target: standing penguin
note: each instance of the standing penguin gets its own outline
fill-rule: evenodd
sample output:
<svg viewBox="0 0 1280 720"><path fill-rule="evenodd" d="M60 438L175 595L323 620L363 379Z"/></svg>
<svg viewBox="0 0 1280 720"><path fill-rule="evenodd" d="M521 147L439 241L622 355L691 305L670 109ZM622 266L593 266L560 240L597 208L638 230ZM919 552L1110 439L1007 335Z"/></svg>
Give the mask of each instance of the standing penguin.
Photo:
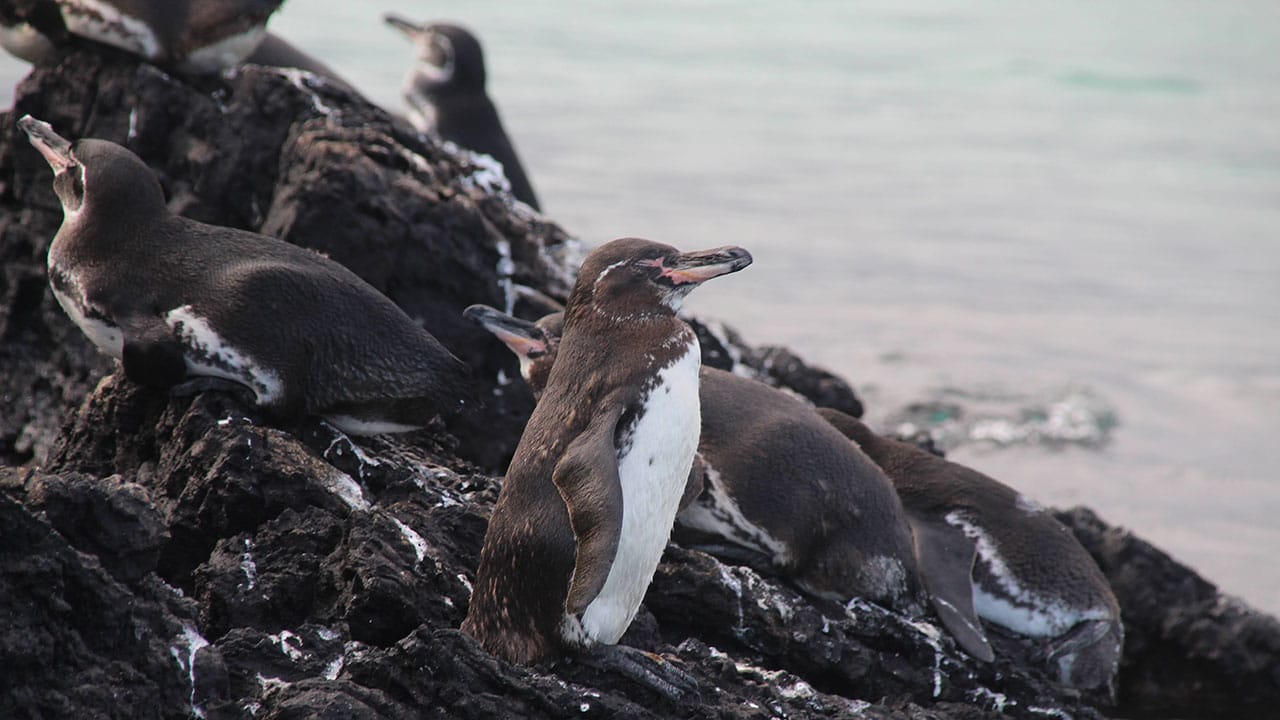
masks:
<svg viewBox="0 0 1280 720"><path fill-rule="evenodd" d="M1079 688L1104 690L1113 697L1124 632L1118 603L1100 569L1067 528L1035 502L990 477L909 444L876 435L860 421L838 411L823 408L819 412L882 467L892 479L914 525L927 590L953 597L972 598L971 606L981 618L1041 644L1042 660L1058 681Z"/></svg>
<svg viewBox="0 0 1280 720"><path fill-rule="evenodd" d="M700 371L701 430L698 451L703 484L701 495L684 505L676 520L676 537L682 544L785 575L810 593L842 602L857 596L908 612L919 611L919 589L910 527L891 482L879 468L809 406L785 392L757 381L705 366ZM483 305L473 305L463 313L480 323L519 357L523 379L538 396L556 360L563 315L555 312L532 324Z"/></svg>
<svg viewBox="0 0 1280 720"><path fill-rule="evenodd" d="M491 652L513 662L530 663L556 656L565 650L598 652L618 641L635 615L669 537L676 512L690 478L699 432L698 375L701 351L694 331L675 316L684 296L703 281L747 267L752 256L737 246L683 254L672 247L629 237L605 244L587 256L568 302L558 357L515 453L490 520L468 613L461 628Z"/></svg>
<svg viewBox="0 0 1280 720"><path fill-rule="evenodd" d="M486 73L482 48L477 38L463 27L441 23L419 25L393 14L383 17L386 23L403 32L414 44L417 62L406 76L403 95L412 111L410 119L421 132L436 132L440 137L472 151L490 156L501 165L515 197L536 210L540 208L531 184L505 131L496 108L486 93Z"/></svg>
<svg viewBox="0 0 1280 720"><path fill-rule="evenodd" d="M468 368L391 301L346 268L310 250L255 233L196 222L170 213L155 175L134 153L112 142L88 139L71 144L45 123L26 115L18 123L55 172L54 188L64 210L64 220L49 249L48 268L53 293L64 310L101 351L120 360L128 379L154 387L174 387L191 374L190 390L206 386L209 378L232 382L251 391L257 404L282 420L319 414L347 433L364 434L405 431L426 425L435 415L456 412L470 392Z"/></svg>

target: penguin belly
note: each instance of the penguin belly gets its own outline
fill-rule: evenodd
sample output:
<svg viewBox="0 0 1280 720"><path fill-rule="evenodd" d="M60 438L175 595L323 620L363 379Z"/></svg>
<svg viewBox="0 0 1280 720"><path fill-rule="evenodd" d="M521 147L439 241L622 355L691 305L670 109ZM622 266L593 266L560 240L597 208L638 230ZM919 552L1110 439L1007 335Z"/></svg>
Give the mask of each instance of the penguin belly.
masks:
<svg viewBox="0 0 1280 720"><path fill-rule="evenodd" d="M947 522L975 541L978 555L977 562L983 563L992 582L973 584L973 603L976 614L982 619L1006 628L1020 635L1044 638L1060 636L1081 622L1110 619L1111 613L1106 607L1077 607L1061 598L1043 594L1025 586L1011 570L1001 555L997 545L986 531L959 511L954 511L944 516Z"/></svg>
<svg viewBox="0 0 1280 720"><path fill-rule="evenodd" d="M600 592L583 613L581 623L588 637L600 643L613 644L619 640L636 614L669 538L676 513L691 469L700 431L699 373L700 349L695 341L684 356L658 373L657 381L642 403L642 409L632 430L629 445L621 448L618 460L623 500L623 518L618 547L610 571Z"/></svg>

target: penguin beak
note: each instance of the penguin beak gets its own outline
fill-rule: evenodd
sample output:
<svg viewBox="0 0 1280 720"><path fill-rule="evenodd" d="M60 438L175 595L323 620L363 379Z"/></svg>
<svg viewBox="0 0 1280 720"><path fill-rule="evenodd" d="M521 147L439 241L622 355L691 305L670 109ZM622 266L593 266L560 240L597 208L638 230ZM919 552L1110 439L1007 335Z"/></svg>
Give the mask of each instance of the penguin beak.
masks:
<svg viewBox="0 0 1280 720"><path fill-rule="evenodd" d="M57 134L49 123L37 119L28 114L23 116L18 122L18 126L26 133L31 143L41 154L49 164L56 175L77 163L71 154L71 142Z"/></svg>
<svg viewBox="0 0 1280 720"><path fill-rule="evenodd" d="M547 352L547 343L544 333L533 323L519 319L486 305L476 304L465 309L463 315L469 319L479 323L489 332L499 339L517 356L527 358L537 358Z"/></svg>
<svg viewBox="0 0 1280 720"><path fill-rule="evenodd" d="M386 13L383 18L385 23L401 31L412 40L415 40L423 34L425 28L395 13Z"/></svg>
<svg viewBox="0 0 1280 720"><path fill-rule="evenodd" d="M677 256L674 263L664 266L660 275L674 285L697 284L716 277L741 270L752 263L753 259L749 252L742 248L734 246L724 246L708 250L683 253Z"/></svg>
<svg viewBox="0 0 1280 720"><path fill-rule="evenodd" d="M563 303L535 289L515 282L513 286L517 299L540 311L544 314L550 314L564 311Z"/></svg>

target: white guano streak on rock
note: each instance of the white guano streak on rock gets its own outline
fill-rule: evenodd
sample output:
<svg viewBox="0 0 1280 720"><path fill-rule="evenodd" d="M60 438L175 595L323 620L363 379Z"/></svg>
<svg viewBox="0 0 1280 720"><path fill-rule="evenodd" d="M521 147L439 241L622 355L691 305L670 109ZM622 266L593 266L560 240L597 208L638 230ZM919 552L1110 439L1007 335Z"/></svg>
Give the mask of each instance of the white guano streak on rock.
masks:
<svg viewBox="0 0 1280 720"><path fill-rule="evenodd" d="M193 717L205 718L205 712L195 704L196 684L194 661L197 653L200 649L209 645L208 641L192 626L184 624L183 629L182 641L185 645L185 658L182 650L176 645L170 647L170 654L177 662L180 668L187 673L191 691L189 698Z"/></svg>

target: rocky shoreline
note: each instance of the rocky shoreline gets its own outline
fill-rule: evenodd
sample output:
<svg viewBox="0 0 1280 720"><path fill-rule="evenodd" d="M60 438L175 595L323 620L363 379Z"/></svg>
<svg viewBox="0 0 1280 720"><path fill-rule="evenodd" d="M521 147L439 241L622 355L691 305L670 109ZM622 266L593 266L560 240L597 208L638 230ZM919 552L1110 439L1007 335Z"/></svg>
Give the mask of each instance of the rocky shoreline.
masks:
<svg viewBox="0 0 1280 720"><path fill-rule="evenodd" d="M116 52L74 51L56 67L36 69L18 88L14 110L0 118L0 320L0 584L0 717L408 718L413 717L834 717L915 718L1264 717L1280 704L1280 623L1237 602L1151 545L1079 508L1058 514L1099 562L1121 602L1127 634L1117 707L1071 693L1004 657L987 666L972 661L936 628L857 602L848 607L816 603L781 581L672 545L625 642L666 655L697 679L699 691L676 701L570 661L532 670L498 662L458 632L501 468L533 403L507 350L460 314L472 302L525 310L519 284L562 299L582 250L563 229L514 201L487 160L422 137L403 121L307 74L252 67L192 85ZM232 397L211 393L178 400L126 383L66 318L48 291L43 258L62 218L43 163L13 122L25 112L44 118L69 137L101 137L125 144L156 170L175 209L203 221L255 230L324 252L387 294L474 368L486 399L483 412L404 437L351 440L321 425L274 428ZM849 384L780 348L752 348L725 327L698 323L706 363L749 371L824 404L861 414Z"/></svg>

